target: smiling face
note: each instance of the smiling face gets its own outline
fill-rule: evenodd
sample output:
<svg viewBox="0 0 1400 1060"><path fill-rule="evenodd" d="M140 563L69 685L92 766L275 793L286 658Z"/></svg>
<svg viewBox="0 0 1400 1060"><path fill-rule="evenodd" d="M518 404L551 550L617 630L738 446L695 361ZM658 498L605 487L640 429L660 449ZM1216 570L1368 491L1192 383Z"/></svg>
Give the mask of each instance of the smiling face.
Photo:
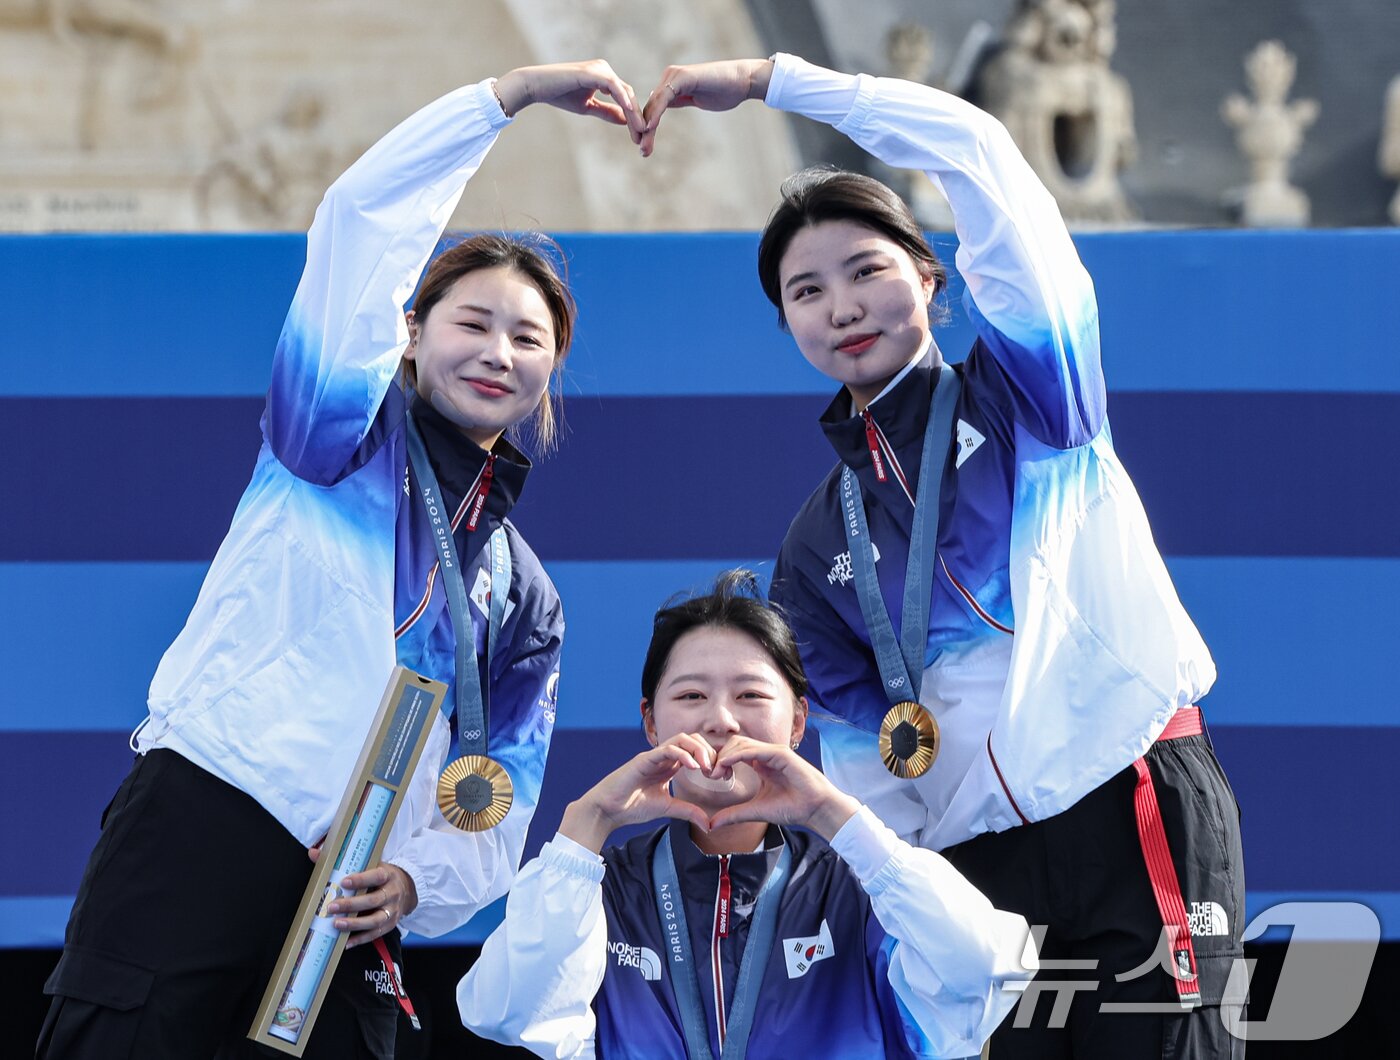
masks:
<svg viewBox="0 0 1400 1060"><path fill-rule="evenodd" d="M416 367L416 386L419 393L474 441L488 450L506 429L527 419L542 403L556 359L557 342L549 307L538 287L522 273L510 268L498 266L474 270L460 277L421 320L409 313L410 344L404 356Z"/></svg>
<svg viewBox="0 0 1400 1060"><path fill-rule="evenodd" d="M679 733L697 733L718 751L735 734L768 743L795 746L805 732L806 702L796 696L770 655L754 637L737 629L723 626L699 626L680 636L674 644L650 705L644 701L645 727L653 746ZM752 799L760 783L750 767L736 766L732 785L717 785L684 769L673 781L676 796L710 811Z"/></svg>
<svg viewBox="0 0 1400 1060"><path fill-rule="evenodd" d="M930 330L928 305L937 288L933 278L924 279L909 252L871 227L849 220L826 220L804 227L794 233L778 265L782 312L803 356L822 373L846 386L860 408L864 408L928 341Z"/></svg>

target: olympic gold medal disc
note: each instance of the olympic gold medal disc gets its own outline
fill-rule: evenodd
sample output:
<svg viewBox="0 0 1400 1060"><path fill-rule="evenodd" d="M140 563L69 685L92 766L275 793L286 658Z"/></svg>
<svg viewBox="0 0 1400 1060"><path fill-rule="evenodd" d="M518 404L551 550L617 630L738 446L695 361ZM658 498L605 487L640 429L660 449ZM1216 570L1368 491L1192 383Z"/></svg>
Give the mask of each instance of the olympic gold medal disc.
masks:
<svg viewBox="0 0 1400 1060"><path fill-rule="evenodd" d="M489 757L478 755L468 755L451 762L440 776L437 787L437 802L447 822L460 830L472 832L486 831L501 823L511 806L513 799L513 785L505 769Z"/></svg>
<svg viewBox="0 0 1400 1060"><path fill-rule="evenodd" d="M918 702L904 701L893 706L884 717L879 734L879 749L885 766L894 776L906 779L922 776L931 767L939 752L940 735L937 723L930 713Z"/></svg>

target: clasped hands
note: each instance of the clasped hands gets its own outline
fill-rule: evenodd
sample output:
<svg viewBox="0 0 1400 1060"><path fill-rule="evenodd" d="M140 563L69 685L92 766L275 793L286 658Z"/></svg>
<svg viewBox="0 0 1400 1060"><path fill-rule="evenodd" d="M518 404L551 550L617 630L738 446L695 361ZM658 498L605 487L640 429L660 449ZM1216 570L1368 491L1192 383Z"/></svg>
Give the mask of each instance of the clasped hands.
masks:
<svg viewBox="0 0 1400 1060"><path fill-rule="evenodd" d="M792 748L734 734L717 750L699 733L681 733L636 756L595 785L567 808L559 831L584 846L599 853L613 829L665 817L686 820L702 832L712 832L727 826L757 821L807 827L829 841L860 807L859 802L839 789ZM747 790L748 797L711 812L685 797L685 784L671 784L687 772L698 779L689 784L695 798L721 805L725 798L705 799L705 792L733 779L735 790Z"/></svg>
<svg viewBox="0 0 1400 1060"><path fill-rule="evenodd" d="M545 103L571 112L595 116L613 124L625 125L645 158L652 153L657 129L664 113L670 108L693 107L713 111L727 111L747 99L762 99L766 94L772 70L772 60L725 60L721 61L668 67L643 106L639 106L634 91L604 59L518 68L498 78L494 88L505 114L512 117L531 103Z"/></svg>

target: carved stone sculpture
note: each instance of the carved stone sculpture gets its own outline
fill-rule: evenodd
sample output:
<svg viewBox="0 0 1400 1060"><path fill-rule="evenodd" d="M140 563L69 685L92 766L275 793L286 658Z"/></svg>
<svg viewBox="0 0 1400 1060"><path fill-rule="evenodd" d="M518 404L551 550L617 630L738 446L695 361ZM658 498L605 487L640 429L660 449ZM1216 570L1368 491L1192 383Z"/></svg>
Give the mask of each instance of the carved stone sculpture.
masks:
<svg viewBox="0 0 1400 1060"><path fill-rule="evenodd" d="M290 90L277 115L247 136L236 136L219 151L199 181L197 192L201 222L210 229L252 229L296 230L308 227L326 186L338 168L336 154L324 131L325 102L321 93L303 85ZM233 122L225 116L221 123L230 128ZM210 98L211 106L217 106L217 98Z"/></svg>
<svg viewBox="0 0 1400 1060"><path fill-rule="evenodd" d="M1221 111L1225 121L1236 128L1237 146L1250 162L1250 183L1243 189L1240 207L1242 224L1253 227L1282 227L1307 225L1310 213L1309 197L1288 181L1290 163L1302 145L1303 131L1315 121L1319 110L1316 100L1305 99L1285 102L1296 75L1296 59L1277 41L1266 41L1257 46L1245 59L1246 75L1255 97L1252 101L1235 93L1225 100Z"/></svg>
<svg viewBox="0 0 1400 1060"><path fill-rule="evenodd" d="M1001 49L984 65L977 80L976 95L980 103L1003 122L1037 174L1053 194L1067 220L1117 222L1134 218L1118 180L1120 172L1136 158L1131 91L1126 81L1108 67L1116 42L1114 0L1023 0L1006 28Z"/></svg>
<svg viewBox="0 0 1400 1060"><path fill-rule="evenodd" d="M890 167L872 160L870 173L899 191L908 203L917 221L927 230L951 231L953 227L953 217L946 199L938 187L922 173ZM926 27L915 23L902 23L894 26L886 36L885 51L890 75L908 81L930 84L935 55L934 37Z"/></svg>
<svg viewBox="0 0 1400 1060"><path fill-rule="evenodd" d="M1382 174L1392 179L1400 180L1400 75L1390 82L1387 93L1379 153L1379 163ZM1389 205L1389 215L1393 223L1400 225L1400 187Z"/></svg>

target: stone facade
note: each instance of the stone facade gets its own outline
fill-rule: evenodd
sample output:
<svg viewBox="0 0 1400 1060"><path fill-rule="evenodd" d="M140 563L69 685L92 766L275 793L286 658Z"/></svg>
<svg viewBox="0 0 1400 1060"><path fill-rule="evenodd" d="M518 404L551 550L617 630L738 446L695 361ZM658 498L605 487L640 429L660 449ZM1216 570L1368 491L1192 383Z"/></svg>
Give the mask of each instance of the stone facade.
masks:
<svg viewBox="0 0 1400 1060"><path fill-rule="evenodd" d="M525 64L604 56L644 98L667 63L762 53L740 0L708 0L703 9L630 0L473 0L469 2L305 0L286 5L233 0L0 0L0 231L107 230L304 230L325 187L367 146L418 106L457 86ZM546 227L553 230L754 228L762 223L782 178L800 165L784 117L753 105L730 115L671 114L654 158L643 161L625 133L592 120L534 107L499 141L452 220L459 228Z"/></svg>

